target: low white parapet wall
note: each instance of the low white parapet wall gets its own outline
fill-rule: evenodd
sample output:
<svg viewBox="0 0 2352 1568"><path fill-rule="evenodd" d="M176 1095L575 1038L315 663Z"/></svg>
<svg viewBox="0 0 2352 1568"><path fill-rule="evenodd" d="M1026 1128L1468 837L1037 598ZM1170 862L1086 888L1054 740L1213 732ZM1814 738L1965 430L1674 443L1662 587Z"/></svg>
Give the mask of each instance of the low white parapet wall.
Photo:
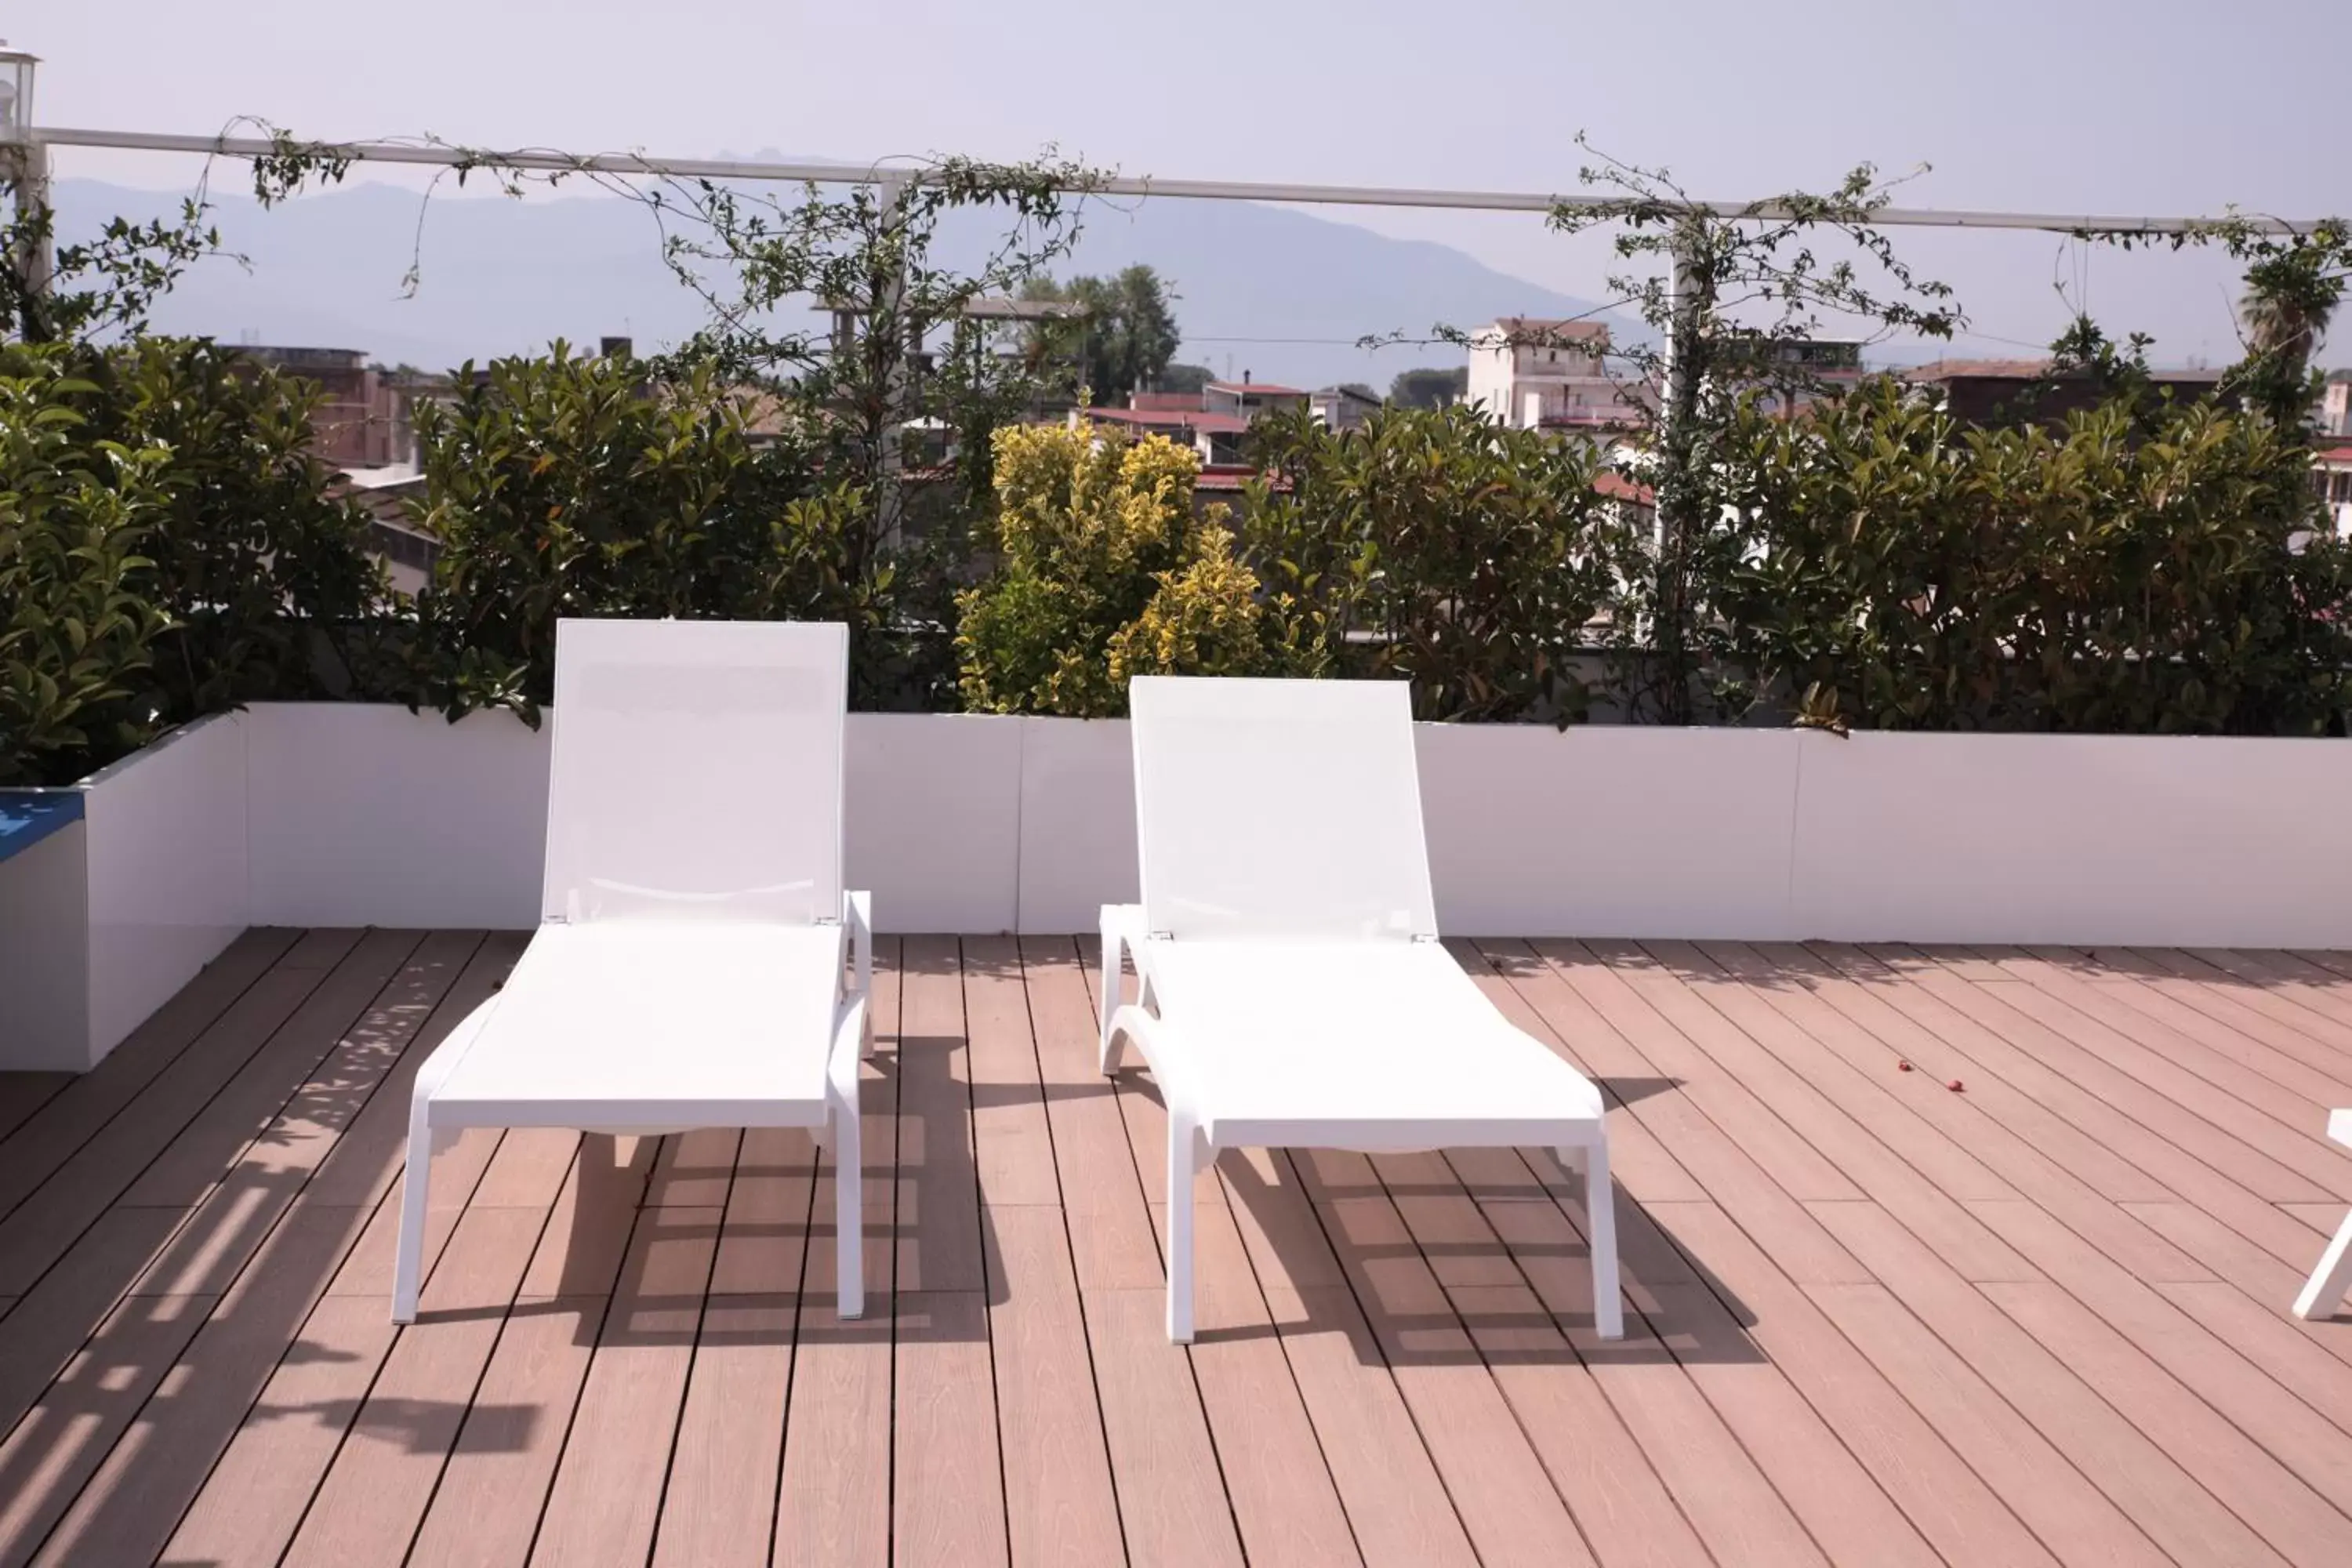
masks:
<svg viewBox="0 0 2352 1568"><path fill-rule="evenodd" d="M1423 800L1441 923L1461 934L2352 948L2352 742L2017 735L1832 735L1816 731L1427 725L1419 728ZM501 714L448 722L396 708L324 704L261 706L248 711L250 882L255 923L527 927L536 920L547 771L546 737ZM1137 894L1133 801L1125 723L1034 718L856 714L848 722L847 867L853 884L874 891L877 924L889 931L1066 932L1093 929L1097 906ZM1279 810L1258 781L1234 779L1228 810ZM680 759L677 808L692 809L692 759Z"/></svg>
<svg viewBox="0 0 2352 1568"><path fill-rule="evenodd" d="M2352 742L2007 735L1832 735L1816 731L1424 725L1418 731L1425 817L1441 925L1454 934L2021 944L2352 948ZM529 928L537 920L547 796L548 736L500 713L459 721L374 704L268 704L190 726L77 786L81 819L0 863L0 1068L89 1068L247 925ZM878 927L894 931L1066 933L1094 929L1098 906L1137 896L1133 796L1125 723L992 716L857 714L848 725L846 855L851 885L872 890ZM1275 800L1280 782L1234 778L1224 807L1236 814L1301 808ZM693 758L678 758L676 796L646 810L695 810Z"/></svg>

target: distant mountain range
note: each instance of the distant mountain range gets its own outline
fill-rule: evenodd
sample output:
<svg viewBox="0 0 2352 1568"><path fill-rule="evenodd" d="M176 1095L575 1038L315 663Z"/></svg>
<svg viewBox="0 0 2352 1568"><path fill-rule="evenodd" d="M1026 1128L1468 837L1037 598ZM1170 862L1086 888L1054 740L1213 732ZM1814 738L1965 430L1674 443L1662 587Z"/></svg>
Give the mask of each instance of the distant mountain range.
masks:
<svg viewBox="0 0 2352 1568"><path fill-rule="evenodd" d="M439 370L467 360L538 350L558 336L591 347L601 334L627 334L646 349L677 340L699 324L702 306L668 274L652 217L635 203L596 195L520 202L468 195L424 201L414 190L360 183L263 211L245 196L217 196L215 216L226 246L248 258L249 271L223 258L200 264L154 311L158 329L237 341L362 350L380 361ZM1250 203L1163 200L1090 205L1076 253L1054 270L1063 276L1149 263L1173 284L1186 340L1177 357L1230 375L1314 387L1352 379L1382 388L1402 369L1462 363L1461 351L1443 343L1361 351L1358 338L1396 331L1424 337L1433 322L1472 327L1502 315L1570 316L1591 310L1591 304L1506 275L1446 245L1398 239L1292 209ZM183 193L136 190L88 180L62 180L54 187L60 237L89 235L116 215L139 219L173 213ZM941 259L977 254L978 231L942 232ZM421 269L414 297L401 297L412 258Z"/></svg>

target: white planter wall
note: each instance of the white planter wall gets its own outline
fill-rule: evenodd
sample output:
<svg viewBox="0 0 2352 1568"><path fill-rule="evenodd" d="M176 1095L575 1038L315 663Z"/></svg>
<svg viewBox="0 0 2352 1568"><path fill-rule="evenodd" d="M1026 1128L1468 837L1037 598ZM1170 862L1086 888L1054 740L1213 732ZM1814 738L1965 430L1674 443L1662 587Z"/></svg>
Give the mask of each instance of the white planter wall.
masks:
<svg viewBox="0 0 2352 1568"><path fill-rule="evenodd" d="M0 862L0 1070L87 1070L103 1053L93 1053L89 1026L88 888L86 825L77 819Z"/></svg>
<svg viewBox="0 0 2352 1568"><path fill-rule="evenodd" d="M1790 929L1795 935L1840 941L2352 948L2352 742L2099 736L1805 735L1796 806Z"/></svg>
<svg viewBox="0 0 2352 1568"><path fill-rule="evenodd" d="M437 714L392 706L321 703L258 705L237 716L249 735L251 884L257 925L526 929L538 921L548 790L549 737L504 714L477 714L453 725ZM680 800L688 798L691 774L682 768Z"/></svg>
<svg viewBox="0 0 2352 1568"><path fill-rule="evenodd" d="M240 718L224 714L184 727L81 782L82 820L0 864L0 945L16 950L0 962L0 1068L85 1070L97 1063L255 921L248 888L247 737Z"/></svg>
<svg viewBox="0 0 2352 1568"><path fill-rule="evenodd" d="M1779 940L1790 934L1790 836L1801 736L1794 731L1425 725L1419 729L1423 812L1441 931L1475 935L1668 937Z"/></svg>
<svg viewBox="0 0 2352 1568"><path fill-rule="evenodd" d="M1024 720L986 716L852 714L846 734L845 873L850 887L872 892L877 929L891 931L996 932L1016 925L1022 832L1021 760Z"/></svg>
<svg viewBox="0 0 2352 1568"><path fill-rule="evenodd" d="M1442 925L1465 934L1921 942L2352 946L2352 742L2115 737L1831 735L1801 731L1427 725L1419 729L1423 801ZM527 926L535 920L547 760L544 737L501 715L456 724L397 709L290 704L250 712L252 911L257 923ZM847 861L852 882L875 892L877 924L889 931L1069 932L1092 930L1098 905L1136 897L1134 808L1124 722L860 713L849 724ZM1234 780L1232 810L1268 809L1252 780ZM691 760L680 761L680 803L691 801Z"/></svg>
<svg viewBox="0 0 2352 1568"><path fill-rule="evenodd" d="M1458 934L2352 948L2352 742L2097 737L1865 735L1591 727L1421 726L1423 797L1442 926ZM499 714L457 723L395 707L270 704L194 726L88 782L87 818L0 867L0 1065L26 1067L24 1039L60 1041L45 1065L89 1066L247 924L527 928L537 921L548 768L547 737ZM968 716L852 715L848 730L846 867L887 931L1090 931L1100 904L1136 897L1135 826L1125 723ZM1274 810L1266 781L1234 780L1231 811ZM81 952L79 988L60 987L62 932ZM679 758L677 809L693 810L693 759Z"/></svg>

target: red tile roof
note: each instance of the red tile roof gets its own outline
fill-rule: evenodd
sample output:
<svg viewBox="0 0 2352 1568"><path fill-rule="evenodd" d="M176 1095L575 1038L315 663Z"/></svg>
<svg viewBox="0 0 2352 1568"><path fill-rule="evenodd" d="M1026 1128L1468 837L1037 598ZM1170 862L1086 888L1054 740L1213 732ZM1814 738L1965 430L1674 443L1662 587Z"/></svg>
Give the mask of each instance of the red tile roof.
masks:
<svg viewBox="0 0 2352 1568"><path fill-rule="evenodd" d="M2045 359L1939 360L1902 373L1911 381L1934 382L1964 379L2031 381L2052 375L2052 361ZM2189 383L2219 382L2222 372L2207 368L2154 368L2149 374L2158 383Z"/></svg>
<svg viewBox="0 0 2352 1568"><path fill-rule="evenodd" d="M1121 409L1097 408L1087 410L1084 416L1094 421L1156 430L1189 429L1202 433L1219 434L1238 433L1249 429L1249 421L1242 416L1197 410Z"/></svg>
<svg viewBox="0 0 2352 1568"><path fill-rule="evenodd" d="M1549 319L1517 316L1496 318L1493 325L1513 337L1534 336L1556 341L1585 340L1608 341L1610 334L1608 325L1601 321L1580 319Z"/></svg>

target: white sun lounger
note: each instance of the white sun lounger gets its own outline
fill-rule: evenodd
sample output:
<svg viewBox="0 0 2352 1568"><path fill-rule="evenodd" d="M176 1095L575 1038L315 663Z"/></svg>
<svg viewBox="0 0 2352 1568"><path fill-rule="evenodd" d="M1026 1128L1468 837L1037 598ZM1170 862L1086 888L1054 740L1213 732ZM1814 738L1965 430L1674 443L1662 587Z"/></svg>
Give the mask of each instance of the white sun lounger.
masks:
<svg viewBox="0 0 2352 1568"><path fill-rule="evenodd" d="M1167 1331L1179 1343L1192 1339L1192 1177L1225 1147L1316 1147L1381 1152L1473 1146L1548 1147L1585 1177L1597 1329L1607 1339L1623 1332L1603 1106L1598 1088L1546 1046L1507 1023L1438 942L1421 812L1408 688L1403 683L1137 678L1130 688L1143 903L1103 910L1102 1070L1113 1072L1129 1040L1150 1065L1170 1114ZM1125 956L1139 975L1139 1001L1117 1007Z"/></svg>
<svg viewBox="0 0 2352 1568"><path fill-rule="evenodd" d="M2293 1308L2296 1316L2307 1320L2322 1320L2331 1317L2352 1287L2352 1212L2347 1214ZM2331 1113L2326 1131L2332 1140L2352 1149L2352 1109L2337 1109Z"/></svg>
<svg viewBox="0 0 2352 1568"><path fill-rule="evenodd" d="M393 1311L395 1322L415 1321L433 1144L467 1127L551 1127L649 1135L707 1127L805 1126L835 1153L839 1315L862 1313L858 1065L870 1035L871 921L867 896L842 889L843 766L848 634L839 624L565 620L559 622L542 921L499 993L467 1017L421 1067L414 1084Z"/></svg>

